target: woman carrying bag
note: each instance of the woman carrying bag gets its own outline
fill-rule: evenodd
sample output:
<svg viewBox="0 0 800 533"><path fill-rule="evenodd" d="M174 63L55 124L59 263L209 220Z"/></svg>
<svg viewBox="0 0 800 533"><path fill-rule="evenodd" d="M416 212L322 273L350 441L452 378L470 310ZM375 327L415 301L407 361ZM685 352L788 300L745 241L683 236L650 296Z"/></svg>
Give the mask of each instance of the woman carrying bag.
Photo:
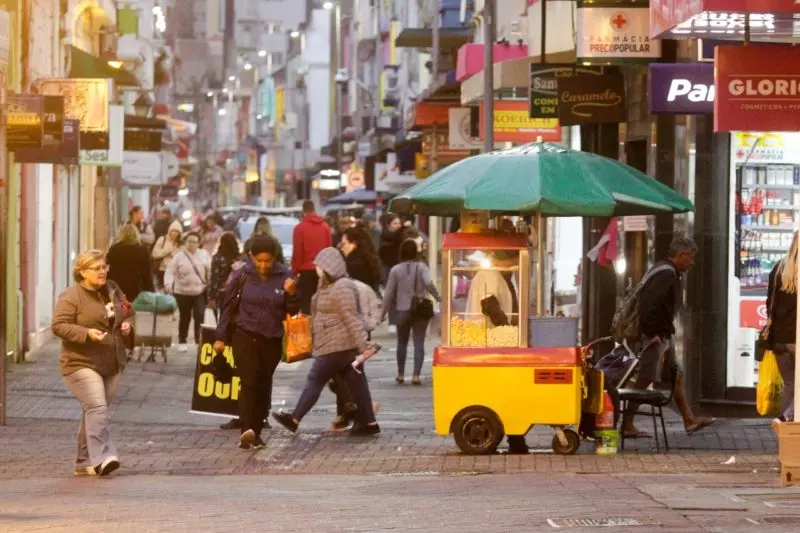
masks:
<svg viewBox="0 0 800 533"><path fill-rule="evenodd" d="M417 243L410 238L401 243L399 254L400 262L391 269L384 293L383 302L383 316L393 308L397 310L397 355L398 373L396 379L397 384L404 383L405 364L409 339L413 333L414 351L414 363L412 384L421 385L420 375L424 359L424 343L427 326L433 315L433 304L426 296L426 292L433 296L437 302L441 300L439 293L431 280L427 265L419 260Z"/></svg>
<svg viewBox="0 0 800 533"><path fill-rule="evenodd" d="M165 271L165 282L166 290L175 296L179 311L179 352L184 353L188 351L187 344L189 326L190 322L194 321L194 340L196 344L200 344L200 330L204 317L211 258L207 252L199 247L200 243L199 233L191 232L185 238L185 247L177 253Z"/></svg>

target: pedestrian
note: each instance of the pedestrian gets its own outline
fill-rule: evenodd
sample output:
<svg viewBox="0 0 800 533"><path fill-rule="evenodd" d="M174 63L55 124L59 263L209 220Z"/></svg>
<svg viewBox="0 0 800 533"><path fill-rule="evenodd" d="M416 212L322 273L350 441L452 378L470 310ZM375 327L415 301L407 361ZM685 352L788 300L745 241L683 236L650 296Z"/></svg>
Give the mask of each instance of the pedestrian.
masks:
<svg viewBox="0 0 800 533"><path fill-rule="evenodd" d="M106 260L110 270L107 277L117 285L129 301L134 302L141 291L154 291L150 259L148 251L141 242L139 233L134 225L128 224L121 228L119 238L109 249Z"/></svg>
<svg viewBox="0 0 800 533"><path fill-rule="evenodd" d="M388 282L389 273L394 266L399 262L399 251L403 238L402 230L403 228L402 221L398 215L388 214L384 219L383 231L381 235L380 246L378 252L384 271L383 283L385 287ZM389 333L397 333L397 313L395 309L388 309L389 327Z"/></svg>
<svg viewBox="0 0 800 533"><path fill-rule="evenodd" d="M296 284L286 266L276 261L279 245L275 239L266 235L255 237L251 247L250 261L234 273L227 285L222 303L221 314L216 334L215 351L221 353L228 342L232 345L234 361L240 373L241 389L238 401L239 419L241 433L239 447L243 449L264 447L261 434L271 403L274 372L282 358L283 348L283 320L287 314L293 314L297 312ZM238 310L231 309L238 293Z"/></svg>
<svg viewBox="0 0 800 533"><path fill-rule="evenodd" d="M375 349L367 345L367 332L358 312L357 305L356 288L347 275L344 258L336 248L329 247L322 250L314 260L321 286L312 301L313 365L309 372L305 386L293 412L273 413L273 418L293 433L297 431L300 422L316 403L324 387L335 374L342 374L350 390L355 396L358 407L356 422L350 430L350 435L356 436L377 434L381 431L376 421L366 376L354 368L353 364L360 353L368 357L374 354Z"/></svg>
<svg viewBox="0 0 800 533"><path fill-rule="evenodd" d="M269 220L266 216L261 216L256 220L252 234L245 243L244 248L244 254L249 255L253 239L262 235L269 235L277 241L277 237L273 233ZM274 259L279 263L286 264L282 248L280 245L277 251L278 256Z"/></svg>
<svg viewBox="0 0 800 533"><path fill-rule="evenodd" d="M373 248L377 251L380 247L381 237L381 231L378 225L377 219L374 214L367 213L363 217L363 224L365 229L369 235L371 239L373 244Z"/></svg>
<svg viewBox="0 0 800 533"><path fill-rule="evenodd" d="M420 376L424 359L424 340L430 317L419 316L412 312L412 303L415 299L424 298L428 292L438 301L442 300L431 279L427 264L418 259L417 243L412 239L406 239L400 246L399 263L391 269L384 293L383 304L384 315L391 309L397 309L397 357L398 373L396 379L397 384L404 384L405 364L409 339L413 334L414 358L412 384L421 385Z"/></svg>
<svg viewBox="0 0 800 533"><path fill-rule="evenodd" d="M155 239L152 227L144 220L144 212L141 206L135 204L129 212L129 218L125 225L133 225L137 230L139 234L141 242L150 248L153 244Z"/></svg>
<svg viewBox="0 0 800 533"><path fill-rule="evenodd" d="M233 266L239 259L241 255L239 248L238 240L232 232L224 232L221 237L217 252L212 259L211 264L207 306L214 311L215 316L219 321L219 316L220 306L227 282L233 270Z"/></svg>
<svg viewBox="0 0 800 533"><path fill-rule="evenodd" d="M201 248L209 254L209 257L215 253L220 239L224 230L218 223L217 217L213 214L209 214L203 221L203 229L201 237Z"/></svg>
<svg viewBox="0 0 800 533"><path fill-rule="evenodd" d="M303 220L293 229L293 246L291 266L292 272L297 278L300 306L303 313L307 315L311 314L311 300L317 289L319 280L314 264L314 259L320 251L332 245L331 230L325 222L325 219L316 213L313 201L307 199L303 204Z"/></svg>
<svg viewBox="0 0 800 533"><path fill-rule="evenodd" d="M653 274L647 275L639 296L638 307L639 323L642 334L641 345L645 349L640 355L638 375L633 388L645 390L652 384L670 376L678 364L675 358L673 337L675 333L674 318L677 312L681 275L692 268L697 247L692 239L685 237L678 237L673 240L668 250L666 259L656 262L651 269ZM675 401L682 417L686 432L691 434L714 423L713 418L701 418L694 415L686 398L681 377L678 377L675 394ZM625 438L650 438L649 434L634 427L634 417L640 404L629 402L629 410L630 416L626 416L623 430Z"/></svg>
<svg viewBox="0 0 800 533"><path fill-rule="evenodd" d="M795 232L791 247L786 256L774 266L769 276L768 295L766 305L769 323L769 338L773 344L773 348L780 373L784 383L779 416L773 422L773 428L784 422L794 422L795 371L796 357L797 281L798 242L800 233Z"/></svg>
<svg viewBox="0 0 800 533"><path fill-rule="evenodd" d="M179 352L184 353L188 351L187 344L189 323L194 322L194 340L196 344L200 343L200 328L203 321L206 302L206 291L208 283L211 259L206 251L199 247L200 237L196 232L191 232L186 235L183 248L177 253L169 264L165 272L165 289L175 296L178 305L179 313Z"/></svg>
<svg viewBox="0 0 800 533"><path fill-rule="evenodd" d="M169 226L168 233L159 237L154 244L151 254L153 268L155 271L157 288L162 290L165 289L164 282L165 271L176 254L180 251L182 227L179 221L175 220Z"/></svg>
<svg viewBox="0 0 800 533"><path fill-rule="evenodd" d="M154 241L158 241L159 238L168 234L172 219L172 211L167 207L162 207L154 211L154 218L152 226L153 227Z"/></svg>
<svg viewBox="0 0 800 533"><path fill-rule="evenodd" d="M108 422L108 407L114 397L119 378L126 363L124 339L132 334L131 318L126 315L127 303L119 287L107 278L108 268L104 252L91 249L78 255L73 268L74 284L59 296L53 315L52 333L63 341L59 360L60 368L65 384L81 404L83 410L77 436L77 454L74 469L75 475L108 475L120 466L118 455L110 434Z"/></svg>
<svg viewBox="0 0 800 533"><path fill-rule="evenodd" d="M382 274L379 259L369 234L362 227L350 227L345 230L342 236L341 250L344 255L348 276L369 286L378 292Z"/></svg>

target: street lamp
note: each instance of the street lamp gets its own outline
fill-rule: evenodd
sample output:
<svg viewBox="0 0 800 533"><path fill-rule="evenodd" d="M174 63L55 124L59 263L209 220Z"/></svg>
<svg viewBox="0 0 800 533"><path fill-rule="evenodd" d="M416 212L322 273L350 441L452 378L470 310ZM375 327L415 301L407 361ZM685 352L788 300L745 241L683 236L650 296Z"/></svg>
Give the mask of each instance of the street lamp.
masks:
<svg viewBox="0 0 800 533"><path fill-rule="evenodd" d="M151 108L153 103L147 94L141 94L135 101L133 104L134 114L140 117L147 117Z"/></svg>

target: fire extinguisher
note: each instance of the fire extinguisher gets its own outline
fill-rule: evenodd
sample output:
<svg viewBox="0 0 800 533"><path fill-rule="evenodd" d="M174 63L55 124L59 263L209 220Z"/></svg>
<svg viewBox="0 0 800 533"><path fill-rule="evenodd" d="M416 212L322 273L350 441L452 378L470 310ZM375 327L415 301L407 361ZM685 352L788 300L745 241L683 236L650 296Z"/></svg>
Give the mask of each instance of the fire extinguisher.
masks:
<svg viewBox="0 0 800 533"><path fill-rule="evenodd" d="M605 390L604 395L603 409L600 414L596 415L595 426L595 430L607 430L614 429L614 406L611 398L608 392Z"/></svg>

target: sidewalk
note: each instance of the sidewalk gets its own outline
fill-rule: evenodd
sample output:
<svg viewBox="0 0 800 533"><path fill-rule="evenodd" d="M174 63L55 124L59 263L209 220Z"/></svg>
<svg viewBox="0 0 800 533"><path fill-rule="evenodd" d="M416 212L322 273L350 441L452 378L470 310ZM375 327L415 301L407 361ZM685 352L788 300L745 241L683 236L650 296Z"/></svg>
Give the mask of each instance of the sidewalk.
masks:
<svg viewBox="0 0 800 533"><path fill-rule="evenodd" d="M385 347L383 352L368 364L367 370L374 399L382 403L378 418L382 429L380 437L356 440L326 431L335 412L334 396L326 391L295 437L281 428L265 431L266 448L254 453L237 450L237 432L216 429L225 419L189 413L195 354L170 352L169 363L130 364L124 375L112 413L112 429L126 474L255 474L259 473L370 474L448 473L453 474L543 472L602 473L682 473L705 472L740 473L744 478L756 473L777 472L777 443L767 420L730 420L692 436L686 435L677 416L670 416L667 426L672 452L656 454L654 439L627 441L625 453L609 458L596 456L587 442L577 456L565 457L549 454L551 431L534 428L527 440L536 451L528 456L461 456L451 437L440 437L433 432L429 356L421 387L395 384L394 340L386 334L375 336ZM0 479L31 478L69 473L80 406L62 384L57 363L59 346L54 343L35 353L30 362L12 367L8 377L9 426L0 427ZM300 394L310 362L280 366L276 374L272 408L292 407ZM648 429L649 421L641 420L641 426ZM722 464L734 456L734 464Z"/></svg>

